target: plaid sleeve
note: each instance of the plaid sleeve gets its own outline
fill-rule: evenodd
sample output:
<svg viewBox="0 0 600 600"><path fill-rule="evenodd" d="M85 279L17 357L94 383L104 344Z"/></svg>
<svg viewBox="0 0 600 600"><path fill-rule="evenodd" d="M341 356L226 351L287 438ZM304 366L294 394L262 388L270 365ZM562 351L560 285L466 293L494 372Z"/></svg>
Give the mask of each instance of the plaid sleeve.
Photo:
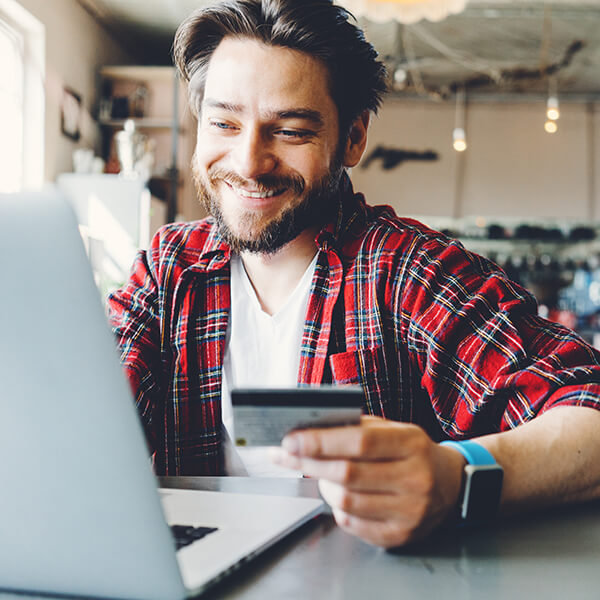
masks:
<svg viewBox="0 0 600 600"><path fill-rule="evenodd" d="M156 436L153 430L153 415L156 409L163 400L162 382L157 380L157 374L161 372L160 361L160 327L158 313L158 298L156 281L148 264L146 251L139 251L132 268L129 279L123 287L109 295L107 302L108 317L115 334L121 355L121 362L127 376L135 398L137 407L151 448L155 448Z"/></svg>
<svg viewBox="0 0 600 600"><path fill-rule="evenodd" d="M405 279L401 311L405 320L409 348L422 375L421 385L428 394L441 425L450 437L459 438L513 428L558 405L585 406L600 409L600 354L571 331L537 316L537 303L531 294L513 282L493 263L466 251L460 243L435 239L427 242L418 250Z"/></svg>

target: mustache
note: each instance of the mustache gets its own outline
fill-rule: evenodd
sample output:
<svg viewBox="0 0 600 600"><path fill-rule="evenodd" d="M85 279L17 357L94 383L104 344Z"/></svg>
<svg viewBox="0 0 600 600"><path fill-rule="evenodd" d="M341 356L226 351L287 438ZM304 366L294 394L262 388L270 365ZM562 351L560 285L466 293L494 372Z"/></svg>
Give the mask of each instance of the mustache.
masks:
<svg viewBox="0 0 600 600"><path fill-rule="evenodd" d="M287 175L272 175L270 174L262 175L250 180L243 178L233 171L218 167L214 167L209 169L207 173L210 183L214 185L216 181L222 180L237 188L250 188L260 192L264 192L277 191L283 189L289 189L298 194L302 194L305 189L305 183L303 178L299 176Z"/></svg>

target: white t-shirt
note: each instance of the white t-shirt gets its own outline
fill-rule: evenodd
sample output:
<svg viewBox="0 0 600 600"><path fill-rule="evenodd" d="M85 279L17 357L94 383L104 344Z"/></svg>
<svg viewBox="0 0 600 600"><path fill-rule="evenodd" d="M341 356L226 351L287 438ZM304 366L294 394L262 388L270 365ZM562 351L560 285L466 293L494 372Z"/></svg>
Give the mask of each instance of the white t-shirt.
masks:
<svg viewBox="0 0 600 600"><path fill-rule="evenodd" d="M231 260L231 309L226 341L222 381L222 419L230 438L235 439L230 390L237 387L288 387L297 385L300 357L300 349L312 280L316 264L316 255L281 309L272 316L263 311L239 255L234 255ZM297 472L280 468L269 461L265 448L250 448L234 449L229 440L226 444L226 467L230 475L246 474L258 476L299 476Z"/></svg>

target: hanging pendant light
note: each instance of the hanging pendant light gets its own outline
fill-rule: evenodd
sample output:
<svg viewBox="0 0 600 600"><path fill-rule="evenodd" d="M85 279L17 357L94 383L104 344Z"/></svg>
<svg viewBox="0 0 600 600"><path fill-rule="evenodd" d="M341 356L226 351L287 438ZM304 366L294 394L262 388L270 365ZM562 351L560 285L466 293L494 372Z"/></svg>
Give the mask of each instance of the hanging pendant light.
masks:
<svg viewBox="0 0 600 600"><path fill-rule="evenodd" d="M462 88L457 91L456 97L455 126L453 132L453 148L458 152L464 152L467 148L467 143L465 129L466 101L466 94L464 88Z"/></svg>
<svg viewBox="0 0 600 600"><path fill-rule="evenodd" d="M549 93L547 101L546 120L544 128L547 133L556 133L558 130L558 124L557 122L560 117L559 103L558 98L556 77L550 77L549 82Z"/></svg>
<svg viewBox="0 0 600 600"><path fill-rule="evenodd" d="M342 0L338 2L352 12L356 17L363 16L374 22L384 22L396 20L401 23L408 24L415 23L425 18L431 21L439 21L445 18L450 14L458 14L464 10L468 0Z"/></svg>

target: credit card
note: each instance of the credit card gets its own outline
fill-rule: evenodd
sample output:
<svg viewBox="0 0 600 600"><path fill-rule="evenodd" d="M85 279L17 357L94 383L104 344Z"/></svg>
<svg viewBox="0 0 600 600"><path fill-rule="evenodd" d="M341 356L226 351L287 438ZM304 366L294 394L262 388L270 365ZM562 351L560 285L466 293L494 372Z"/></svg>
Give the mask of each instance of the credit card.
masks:
<svg viewBox="0 0 600 600"><path fill-rule="evenodd" d="M234 420L235 444L239 446L279 446L284 436L291 430L318 427L335 427L359 424L364 404L364 394L361 386L336 386L327 385L293 388L233 389L231 393Z"/></svg>

